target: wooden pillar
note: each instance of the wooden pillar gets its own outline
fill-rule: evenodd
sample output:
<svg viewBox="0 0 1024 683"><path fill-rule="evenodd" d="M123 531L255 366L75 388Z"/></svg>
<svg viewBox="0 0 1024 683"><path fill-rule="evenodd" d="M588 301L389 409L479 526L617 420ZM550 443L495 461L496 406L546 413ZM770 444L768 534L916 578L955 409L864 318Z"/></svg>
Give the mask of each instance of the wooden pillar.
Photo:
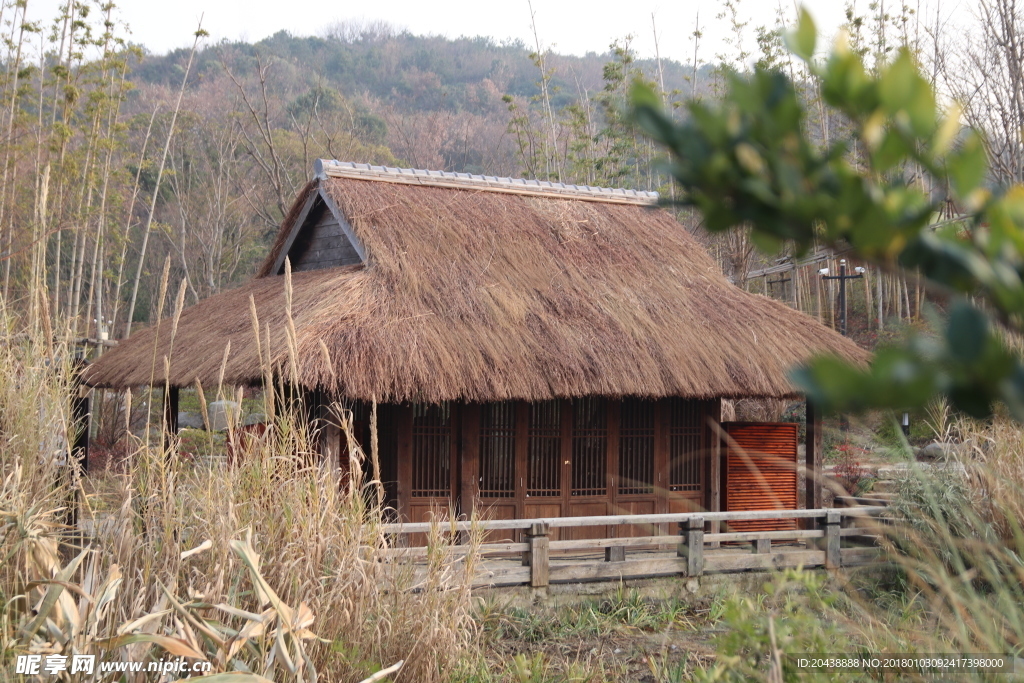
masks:
<svg viewBox="0 0 1024 683"><path fill-rule="evenodd" d="M720 435L722 418L722 398L716 398L710 402L706 417L707 425L705 430L706 436L706 462L704 470L706 475L705 492L705 509L712 512L722 511L723 454L722 439ZM709 525L709 532L713 534L720 532L721 521L712 521ZM710 547L715 548L720 546L719 541L713 541Z"/></svg>
<svg viewBox="0 0 1024 683"><path fill-rule="evenodd" d="M461 466L461 497L459 503L460 512L468 516L478 510L479 492L480 425L481 407L479 403L465 404L462 411Z"/></svg>
<svg viewBox="0 0 1024 683"><path fill-rule="evenodd" d="M806 404L805 474L805 509L819 509L823 506L822 487L822 463L824 444L820 410L809 399Z"/></svg>
<svg viewBox="0 0 1024 683"><path fill-rule="evenodd" d="M621 408L621 401L609 399L606 405L607 435L606 466L606 496L608 501L607 514L619 514L616 503L619 473L619 443ZM613 528L609 529L613 537L617 535L618 530Z"/></svg>
<svg viewBox="0 0 1024 683"><path fill-rule="evenodd" d="M73 430L72 457L77 460L83 473L88 471L89 453L90 445L91 413L90 388L83 384L78 384L75 396L72 401Z"/></svg>
<svg viewBox="0 0 1024 683"><path fill-rule="evenodd" d="M687 559L687 567L686 576L695 577L703 574L704 517L700 516L690 517L687 521L680 522L680 534L682 538L676 554Z"/></svg>
<svg viewBox="0 0 1024 683"><path fill-rule="evenodd" d="M669 441L669 432L668 421L670 413L666 398L656 400L654 407L654 459L656 502L655 513L669 513L670 482ZM667 524L662 524L659 533L668 534Z"/></svg>
<svg viewBox="0 0 1024 683"><path fill-rule="evenodd" d="M522 518L527 516L525 511L527 491L528 463L529 427L531 404L524 401L517 401L516 406L514 468L514 482L516 510L516 516Z"/></svg>
<svg viewBox="0 0 1024 683"><path fill-rule="evenodd" d="M71 431L67 436L71 443L69 458L77 461L83 474L88 470L89 451L90 447L91 415L90 388L81 382L80 376L87 363L81 359L76 371L76 389L71 404L72 416ZM68 497L64 514L64 524L71 529L72 539L77 538L79 505L79 486L72 485L67 488ZM69 475L66 481L74 481L70 460L64 469ZM59 477L58 484L62 483Z"/></svg>
<svg viewBox="0 0 1024 683"><path fill-rule="evenodd" d="M825 567L828 569L838 569L841 565L841 551L840 540L841 514L839 510L828 510L825 522L825 537L824 541L825 549Z"/></svg>
<svg viewBox="0 0 1024 683"><path fill-rule="evenodd" d="M527 541L529 549L523 556L523 565L530 567L530 586L536 588L541 588L549 585L549 526L545 523L534 523L527 533Z"/></svg>
<svg viewBox="0 0 1024 683"><path fill-rule="evenodd" d="M463 403L452 401L449 405L450 434L449 447L449 491L448 500L450 508L457 515L461 512L459 505L462 494L462 448L463 444L462 433L462 413Z"/></svg>
<svg viewBox="0 0 1024 683"><path fill-rule="evenodd" d="M573 445L573 402L569 399L562 399L560 409L561 445L561 476L563 508L561 516L569 516L569 502L571 498L572 484L572 470L571 465Z"/></svg>
<svg viewBox="0 0 1024 683"><path fill-rule="evenodd" d="M412 485L412 438L413 412L411 404L403 404L395 407L396 424L398 436L397 443L398 511L401 518L407 521L409 520Z"/></svg>
<svg viewBox="0 0 1024 683"><path fill-rule="evenodd" d="M332 447L329 441L332 437L329 426L330 418L330 402L322 390L303 390L303 398L306 411L306 418L310 436L315 438L315 443L321 463L328 461L330 457L329 449ZM340 448L343 438L339 431L336 441L336 448ZM241 419L236 423L231 423L238 427L242 426ZM351 457L347 452L347 440L345 440L346 456ZM356 434L357 441L360 437ZM241 413L241 405L238 412Z"/></svg>

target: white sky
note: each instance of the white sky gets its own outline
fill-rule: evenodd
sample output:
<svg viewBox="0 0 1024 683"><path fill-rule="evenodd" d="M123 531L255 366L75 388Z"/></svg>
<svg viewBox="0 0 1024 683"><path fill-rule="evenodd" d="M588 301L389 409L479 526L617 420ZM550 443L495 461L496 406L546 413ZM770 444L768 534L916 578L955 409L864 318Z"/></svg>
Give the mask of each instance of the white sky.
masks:
<svg viewBox="0 0 1024 683"><path fill-rule="evenodd" d="M519 38L529 45L533 44L527 0L378 0L374 2L339 0L118 0L119 12L132 31L132 38L158 54L177 47L190 46L200 15L212 41L224 38L254 41L284 29L296 35L317 35L331 22L347 19L384 20L417 34L438 34L450 37L486 35L496 39ZM656 0L534 0L533 7L542 44L562 53L604 52L612 40L631 34L635 36L634 46L642 58L655 56L651 14L655 14L661 55L689 63L693 55L692 33L698 8L704 37L700 47L700 61L712 61L717 53L728 52L722 41L727 23L714 17L719 11L719 2ZM754 26L774 26L778 0L741 0L742 15L751 22L745 33L751 50L754 46ZM820 28L830 36L843 20L843 0L809 0L805 3ZM65 0L29 0L29 19L51 19ZM782 4L792 16L793 0L785 0ZM858 0L865 10L869 0ZM944 7L953 6L955 0L944 2Z"/></svg>

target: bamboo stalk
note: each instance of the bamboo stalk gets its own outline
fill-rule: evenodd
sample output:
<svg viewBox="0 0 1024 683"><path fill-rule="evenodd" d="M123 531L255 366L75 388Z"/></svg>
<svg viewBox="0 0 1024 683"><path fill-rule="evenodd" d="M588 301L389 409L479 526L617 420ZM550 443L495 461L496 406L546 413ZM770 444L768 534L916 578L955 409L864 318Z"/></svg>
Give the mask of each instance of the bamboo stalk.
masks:
<svg viewBox="0 0 1024 683"><path fill-rule="evenodd" d="M11 182L10 200L8 200L8 181L11 170L11 161L14 135L14 120L19 88L18 86L21 67L21 57L26 26L27 0L21 6L22 11L20 24L18 23L16 9L11 24L11 41L13 45L13 38L16 27L20 29L15 55L8 68L9 79L11 86L6 135L5 141L6 145L2 181L0 185L0 225L7 219L6 249L1 253L5 253L2 291L4 300L8 300L11 268L13 258L13 239L14 223L13 219L14 195L14 186Z"/></svg>
<svg viewBox="0 0 1024 683"><path fill-rule="evenodd" d="M191 68L200 38L203 34L200 21L199 29L196 31L194 43L191 50L174 111L170 123L156 179L149 211L143 232L143 238L129 305L125 330L125 338L130 336L139 283L142 274L151 226L159 194L159 190L176 121L178 115Z"/></svg>
<svg viewBox="0 0 1024 683"><path fill-rule="evenodd" d="M871 329L873 306L873 301L871 289L871 272L869 268L865 268L864 277L865 293L867 328L869 332Z"/></svg>
<svg viewBox="0 0 1024 683"><path fill-rule="evenodd" d="M877 292L877 305L878 315L877 319L879 332L880 331L884 330L884 314L883 310L884 292L884 274L879 271L876 288Z"/></svg>

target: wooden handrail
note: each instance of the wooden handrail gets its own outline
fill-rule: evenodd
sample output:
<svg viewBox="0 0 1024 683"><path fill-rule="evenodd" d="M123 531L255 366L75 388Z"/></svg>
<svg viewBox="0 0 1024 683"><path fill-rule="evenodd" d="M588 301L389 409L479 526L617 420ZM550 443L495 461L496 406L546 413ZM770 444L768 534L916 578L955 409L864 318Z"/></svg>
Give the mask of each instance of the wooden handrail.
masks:
<svg viewBox="0 0 1024 683"><path fill-rule="evenodd" d="M638 515L614 515L583 517L564 517L506 520L466 520L460 521L440 520L436 522L396 523L382 525L382 533L395 534L426 533L436 528L453 531L530 529L533 525L544 524L551 528L585 527L590 526L680 523L699 518L708 521L737 521L758 520L824 518L831 512L844 517L877 515L887 510L887 506L863 506L848 508L829 508L813 509L678 513Z"/></svg>
<svg viewBox="0 0 1024 683"><path fill-rule="evenodd" d="M519 554L521 564L477 563L473 576L467 579L474 586L525 585L544 590L552 582L599 580L677 575L696 578L708 572L795 567L822 567L833 570L844 566L880 560L882 548L842 548L843 536L878 540L878 530L868 527L841 528L843 518L865 518L887 511L887 506L838 509L784 510L601 516L518 520L467 521L384 525L385 534L423 533L434 528L462 532L467 530L526 529L523 539L479 544L467 543L461 532L457 538L464 543L446 547L453 559L475 552L490 556ZM672 535L555 540L551 528L649 524L675 523L678 531ZM704 534L706 521L817 519L814 528ZM398 561L428 558L431 551L429 547L383 548L383 557ZM750 542L750 552L714 551L706 555L704 546L723 542ZM605 550L603 562L577 555ZM567 562L561 555L551 556L551 551L574 553L578 556ZM675 553L667 558L656 549L674 545ZM399 547L404 539L394 539Z"/></svg>

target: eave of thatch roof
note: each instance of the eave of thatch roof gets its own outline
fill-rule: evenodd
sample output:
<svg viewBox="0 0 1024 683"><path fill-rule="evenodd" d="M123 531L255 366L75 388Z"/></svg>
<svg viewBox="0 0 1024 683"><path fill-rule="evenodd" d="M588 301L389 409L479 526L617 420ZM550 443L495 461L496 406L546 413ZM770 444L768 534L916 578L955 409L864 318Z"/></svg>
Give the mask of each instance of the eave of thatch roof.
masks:
<svg viewBox="0 0 1024 683"><path fill-rule="evenodd" d="M542 399L596 394L610 396L765 397L794 395L787 370L814 355L825 353L863 362L866 352L813 319L769 298L745 292L728 283L704 249L666 212L639 205L380 181L351 177L327 177L306 187L295 205L305 204L311 192L323 192L347 221L368 255L364 265L294 273L291 277L295 372L300 384L327 388L352 398L403 401ZM286 278L274 270L300 212L293 209L257 278L239 288L204 300L183 312L173 344L170 379L173 385L216 384L229 342L223 377L225 384L260 383L262 358L281 370L289 366ZM170 347L170 323L141 330L89 367L87 382L99 386L130 386L165 380L160 360ZM253 328L250 297L262 332L259 343Z"/></svg>

